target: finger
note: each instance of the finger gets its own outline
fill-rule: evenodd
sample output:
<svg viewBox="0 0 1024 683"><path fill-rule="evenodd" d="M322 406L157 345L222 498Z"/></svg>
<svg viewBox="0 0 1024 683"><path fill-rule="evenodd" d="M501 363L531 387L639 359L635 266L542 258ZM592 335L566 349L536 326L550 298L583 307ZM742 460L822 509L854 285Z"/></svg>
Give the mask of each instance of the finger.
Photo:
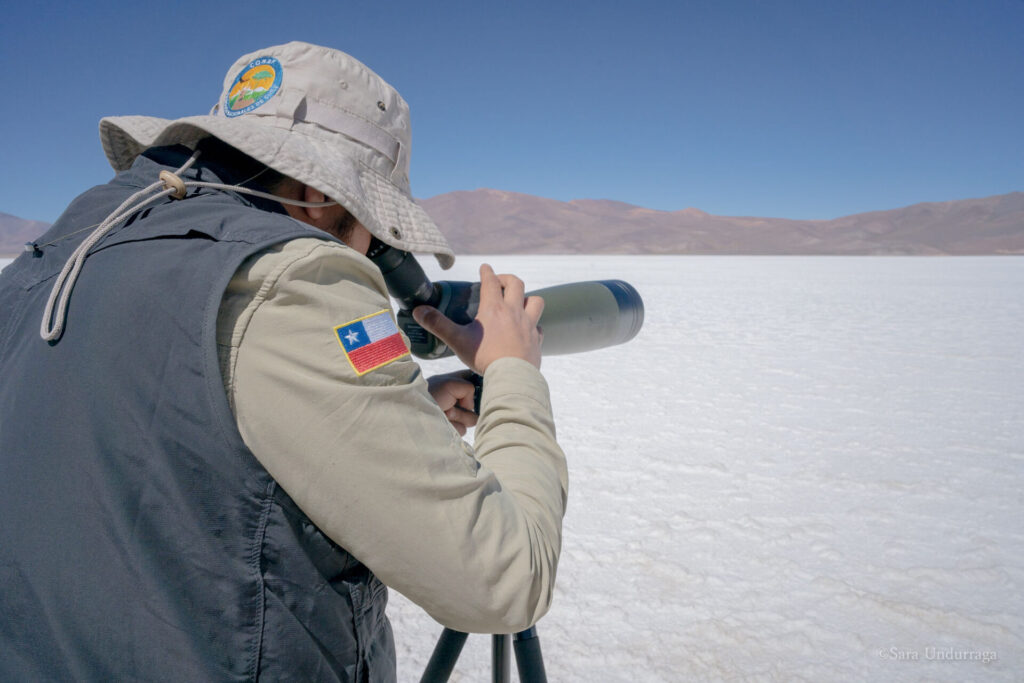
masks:
<svg viewBox="0 0 1024 683"><path fill-rule="evenodd" d="M502 290L500 281L489 264L482 264L480 267L480 295L481 301L500 301L502 294Z"/></svg>
<svg viewBox="0 0 1024 683"><path fill-rule="evenodd" d="M465 435L467 429L476 425L477 421L477 417L475 413L456 407L445 411L445 415L448 420L458 431L461 435Z"/></svg>
<svg viewBox="0 0 1024 683"><path fill-rule="evenodd" d="M445 388L453 397L457 403L464 405L467 399L471 408L476 389L475 385L466 380L452 378L445 383Z"/></svg>
<svg viewBox="0 0 1024 683"><path fill-rule="evenodd" d="M504 290L504 297L506 301L515 304L520 304L524 299L525 287L523 281L514 275L508 274L503 274L498 276L498 278Z"/></svg>
<svg viewBox="0 0 1024 683"><path fill-rule="evenodd" d="M456 402L457 406L475 415L476 386L473 386L473 390L466 395L458 398Z"/></svg>
<svg viewBox="0 0 1024 683"><path fill-rule="evenodd" d="M414 320L422 327L439 338L444 342L449 345L458 340L462 330L460 326L446 317L436 309L426 304L415 308L412 312Z"/></svg>
<svg viewBox="0 0 1024 683"><path fill-rule="evenodd" d="M476 413L461 406L457 405L446 411L446 415L450 415L450 419L459 422L468 426L474 426L477 422L478 417Z"/></svg>
<svg viewBox="0 0 1024 683"><path fill-rule="evenodd" d="M447 413L456 403L456 399L447 392L439 392L431 395L432 397L443 412Z"/></svg>
<svg viewBox="0 0 1024 683"><path fill-rule="evenodd" d="M446 416L451 424L456 430L460 436L465 436L467 429L467 427L459 421L455 415L449 415L446 411Z"/></svg>
<svg viewBox="0 0 1024 683"><path fill-rule="evenodd" d="M525 306L525 311L530 320L536 325L539 321L542 315L545 305L544 298L537 296L531 296L526 299Z"/></svg>

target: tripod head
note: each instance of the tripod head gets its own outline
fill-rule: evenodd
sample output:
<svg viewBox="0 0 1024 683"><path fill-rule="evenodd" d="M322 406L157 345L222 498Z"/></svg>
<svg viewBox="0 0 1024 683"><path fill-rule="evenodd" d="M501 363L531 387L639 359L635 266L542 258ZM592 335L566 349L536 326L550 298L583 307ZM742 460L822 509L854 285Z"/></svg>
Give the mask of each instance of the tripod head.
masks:
<svg viewBox="0 0 1024 683"><path fill-rule="evenodd" d="M526 296L541 296L546 304L539 324L543 330L542 355L556 355L582 352L624 343L636 336L643 324L644 308L640 294L629 284L619 279L570 283L529 292ZM392 247L374 238L367 255L381 270L389 292L399 303L398 324L410 341L413 354L423 359L434 359L453 355L446 345L415 322L410 312L417 306L426 304L432 306L458 324L467 324L475 318L479 303L479 283L452 281L431 282L412 254Z"/></svg>

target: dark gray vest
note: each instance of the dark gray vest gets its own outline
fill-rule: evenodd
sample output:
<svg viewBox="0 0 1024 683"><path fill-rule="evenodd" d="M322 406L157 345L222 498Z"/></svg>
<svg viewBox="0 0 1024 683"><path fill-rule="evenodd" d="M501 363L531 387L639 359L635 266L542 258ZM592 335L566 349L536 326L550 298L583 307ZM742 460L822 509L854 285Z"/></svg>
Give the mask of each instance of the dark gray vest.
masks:
<svg viewBox="0 0 1024 683"><path fill-rule="evenodd" d="M273 244L301 236L331 238L280 213L276 203L254 203L230 192L202 191L182 201L164 200L108 235L90 254L71 297L64 336L53 344L39 339L40 320L55 277L76 245L126 197L186 160L183 147L152 151L111 182L80 195L39 243L42 253L24 254L0 274L0 680L165 680L174 681L309 680L393 680L394 646L385 613L386 589L364 566L322 534L286 495L243 444L225 397L215 341L217 311L227 282L243 259ZM185 177L217 181L202 163Z"/></svg>

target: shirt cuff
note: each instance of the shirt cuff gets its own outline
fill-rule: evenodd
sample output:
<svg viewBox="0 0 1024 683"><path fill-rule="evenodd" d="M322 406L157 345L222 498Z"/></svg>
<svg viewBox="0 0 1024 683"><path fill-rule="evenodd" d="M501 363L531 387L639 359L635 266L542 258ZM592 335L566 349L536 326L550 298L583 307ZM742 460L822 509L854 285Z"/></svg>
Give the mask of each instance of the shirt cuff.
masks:
<svg viewBox="0 0 1024 683"><path fill-rule="evenodd" d="M481 416L485 413L492 402L503 396L512 395L523 396L539 404L544 411L550 415L552 411L549 388L547 383L540 371L531 363L523 359L512 357L505 357L493 361L485 371L480 410Z"/></svg>

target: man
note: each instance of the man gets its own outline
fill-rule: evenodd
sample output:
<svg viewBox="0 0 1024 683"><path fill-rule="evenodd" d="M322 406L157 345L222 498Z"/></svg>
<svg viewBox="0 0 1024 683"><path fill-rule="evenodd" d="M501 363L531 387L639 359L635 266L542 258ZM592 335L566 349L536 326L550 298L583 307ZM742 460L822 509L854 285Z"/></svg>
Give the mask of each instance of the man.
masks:
<svg viewBox="0 0 1024 683"><path fill-rule="evenodd" d="M213 113L172 121L142 117L104 118L100 138L117 177L77 198L50 230L0 276L0 680L171 680L393 680L395 666L384 584L401 591L444 625L463 631L514 633L543 616L551 601L567 487L565 458L556 444L547 388L538 370L540 299L525 300L521 281L481 267L481 308L476 322L460 327L426 306L414 314L486 379L479 417L471 413L472 386L455 376L425 382L395 325L380 272L364 255L373 237L402 250L432 252L447 267L452 250L409 193L409 112L403 99L371 70L342 52L297 42L249 53L232 65ZM474 449L459 436L476 424Z"/></svg>

